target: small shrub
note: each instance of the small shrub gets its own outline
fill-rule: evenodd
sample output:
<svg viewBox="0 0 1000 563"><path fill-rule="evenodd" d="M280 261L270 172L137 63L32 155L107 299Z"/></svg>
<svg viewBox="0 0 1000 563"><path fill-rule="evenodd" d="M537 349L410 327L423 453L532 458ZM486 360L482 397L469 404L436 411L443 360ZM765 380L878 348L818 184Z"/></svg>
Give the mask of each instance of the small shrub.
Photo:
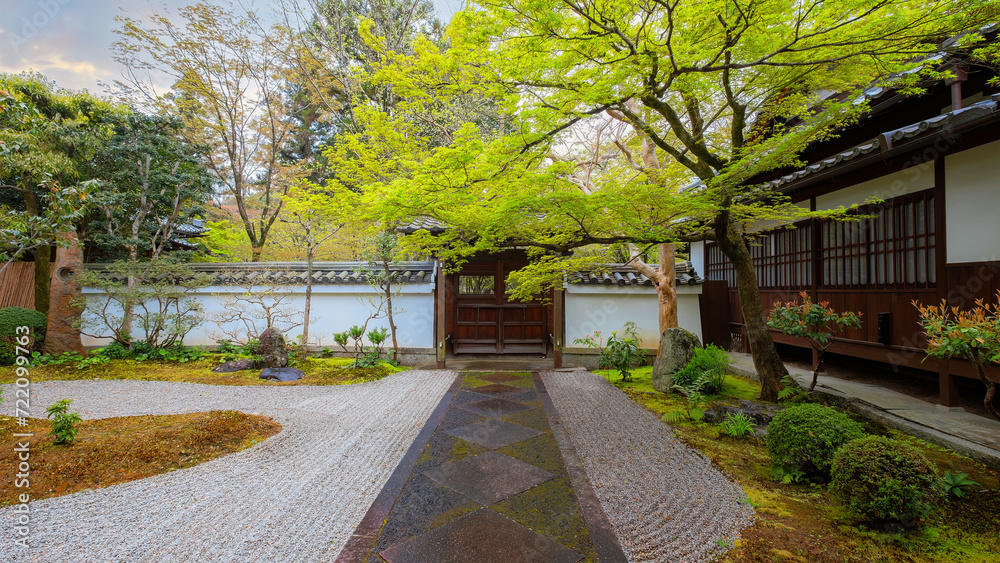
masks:
<svg viewBox="0 0 1000 563"><path fill-rule="evenodd" d="M723 381L729 365L729 358L727 353L719 347L710 344L706 348L696 348L692 359L682 368L673 374L674 384L680 387L689 387L696 384L702 393L715 393L721 391Z"/></svg>
<svg viewBox="0 0 1000 563"><path fill-rule="evenodd" d="M896 522L911 528L930 512L942 489L942 483L932 463L912 446L901 441L879 436L868 436L848 443L838 450L832 465L831 491L844 502L846 510L859 521L883 523Z"/></svg>
<svg viewBox="0 0 1000 563"><path fill-rule="evenodd" d="M784 468L785 472L800 471L810 480L820 482L830 481L830 469L836 450L849 441L863 437L865 433L859 424L835 409L815 404L804 404L785 408L775 416L768 428L767 448L774 466Z"/></svg>
<svg viewBox="0 0 1000 563"><path fill-rule="evenodd" d="M943 478L945 494L951 496L958 498L963 498L966 493L965 488L981 484L968 478L968 474L963 472L953 474L949 471L946 471Z"/></svg>
<svg viewBox="0 0 1000 563"><path fill-rule="evenodd" d="M744 413L733 413L731 411L719 425L722 430L732 437L739 438L752 434L754 430L754 423L752 419Z"/></svg>
<svg viewBox="0 0 1000 563"><path fill-rule="evenodd" d="M627 322L624 326L621 337L617 332L613 331L599 357L599 368L604 369L617 369L623 381L630 381L632 369L640 365L645 358L639 347L638 328L634 322Z"/></svg>
<svg viewBox="0 0 1000 563"><path fill-rule="evenodd" d="M30 330L31 341L27 348L29 352L39 350L44 339L47 323L46 315L35 310L19 307L0 308L0 365L12 365L16 359L16 338L22 335L17 332L18 327L27 326Z"/></svg>
<svg viewBox="0 0 1000 563"><path fill-rule="evenodd" d="M72 401L68 399L62 399L51 405L46 409L47 417L51 419L49 435L55 437L54 444L60 444L69 443L74 440L79 430L74 426L82 421L78 413L67 413L68 407Z"/></svg>

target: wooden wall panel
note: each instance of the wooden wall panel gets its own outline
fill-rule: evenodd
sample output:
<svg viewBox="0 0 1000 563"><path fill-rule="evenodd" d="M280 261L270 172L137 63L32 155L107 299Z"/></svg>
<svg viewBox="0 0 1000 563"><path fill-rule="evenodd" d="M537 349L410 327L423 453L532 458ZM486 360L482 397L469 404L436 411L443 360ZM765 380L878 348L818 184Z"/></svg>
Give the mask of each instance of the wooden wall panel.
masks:
<svg viewBox="0 0 1000 563"><path fill-rule="evenodd" d="M34 262L13 262L0 275L0 307L21 307L34 309Z"/></svg>

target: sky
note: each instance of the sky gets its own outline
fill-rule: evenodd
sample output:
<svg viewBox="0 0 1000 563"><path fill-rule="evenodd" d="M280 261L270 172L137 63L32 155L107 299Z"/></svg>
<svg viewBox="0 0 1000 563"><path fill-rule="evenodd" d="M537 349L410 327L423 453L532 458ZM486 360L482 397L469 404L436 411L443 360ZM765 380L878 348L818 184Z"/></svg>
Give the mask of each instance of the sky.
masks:
<svg viewBox="0 0 1000 563"><path fill-rule="evenodd" d="M0 5L0 73L18 73L29 70L40 72L61 87L75 90L86 89L101 96L106 90L99 84L110 84L121 77L121 70L112 57L110 47L117 38L114 31L118 26L114 20L116 16L140 18L166 7L171 12L196 0L1 0ZM464 4L464 0L432 0L441 19L446 22Z"/></svg>

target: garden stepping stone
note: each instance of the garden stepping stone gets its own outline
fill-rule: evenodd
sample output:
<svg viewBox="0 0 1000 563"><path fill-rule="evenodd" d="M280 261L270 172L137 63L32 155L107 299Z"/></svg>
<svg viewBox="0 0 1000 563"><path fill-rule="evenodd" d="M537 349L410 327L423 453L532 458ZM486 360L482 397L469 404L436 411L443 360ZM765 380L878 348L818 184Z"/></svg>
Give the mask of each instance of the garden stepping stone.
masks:
<svg viewBox="0 0 1000 563"><path fill-rule="evenodd" d="M466 410L487 416L500 417L527 411L532 409L532 407L505 399L501 398L488 399L472 402L461 407Z"/></svg>
<svg viewBox="0 0 1000 563"><path fill-rule="evenodd" d="M493 418L484 421L459 427L445 431L449 434L469 442L491 449L496 449L540 435L540 431Z"/></svg>
<svg viewBox="0 0 1000 563"><path fill-rule="evenodd" d="M262 379L280 381L284 382L291 381L295 381L303 378L305 374L300 370L296 368L291 368L286 367L282 368L264 368L261 372L259 378Z"/></svg>
<svg viewBox="0 0 1000 563"><path fill-rule="evenodd" d="M583 558L580 554L488 509L481 509L470 515L437 528L428 533L383 551L379 555L390 563L446 563L485 562L574 563Z"/></svg>

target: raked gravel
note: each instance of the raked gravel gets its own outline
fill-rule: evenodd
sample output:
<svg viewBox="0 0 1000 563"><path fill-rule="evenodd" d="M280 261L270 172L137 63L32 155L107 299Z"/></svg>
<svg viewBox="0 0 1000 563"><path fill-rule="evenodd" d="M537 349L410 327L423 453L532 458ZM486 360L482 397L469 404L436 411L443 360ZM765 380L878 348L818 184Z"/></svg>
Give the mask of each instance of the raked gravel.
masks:
<svg viewBox="0 0 1000 563"><path fill-rule="evenodd" d="M222 409L269 415L284 426L279 434L249 449L190 468L131 482L32 503L30 549L13 546L13 508L0 509L3 541L0 545L0 561L77 562L182 562L333 561L456 376L453 372L405 371L372 383L343 386L238 387L142 381L76 381L36 383L33 387L32 414L43 418L45 406L63 398L74 399L71 408L86 419L147 414L174 414ZM13 389L6 385L2 412L13 415Z"/></svg>
<svg viewBox="0 0 1000 563"><path fill-rule="evenodd" d="M584 371L542 373L543 382L560 416L598 497L630 561L637 562L692 562L707 560L720 550L723 542L731 544L753 520L752 507L740 501L746 497L741 488L712 466L710 460L673 437L671 429L601 377Z"/></svg>

